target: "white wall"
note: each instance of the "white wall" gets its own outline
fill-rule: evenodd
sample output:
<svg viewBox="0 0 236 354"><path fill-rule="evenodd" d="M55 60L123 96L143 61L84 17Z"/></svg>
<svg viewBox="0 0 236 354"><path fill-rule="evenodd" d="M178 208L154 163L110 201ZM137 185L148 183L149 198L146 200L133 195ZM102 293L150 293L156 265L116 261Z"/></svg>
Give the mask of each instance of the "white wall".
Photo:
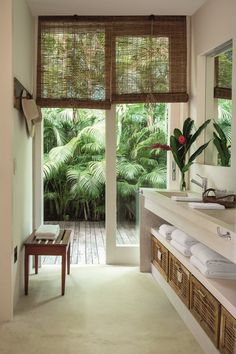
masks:
<svg viewBox="0 0 236 354"><path fill-rule="evenodd" d="M24 240L32 231L32 153L32 138L29 137L26 130L26 125L23 117L15 108L13 111L13 151L14 170L13 181L13 247L18 246L18 261L13 265L14 303L15 305L20 295L23 291L23 271L24 267L23 258L24 251L22 245ZM14 0L13 13L13 71L14 75L23 85L29 92L33 91L33 67L34 48L33 44L34 32L34 22L25 0Z"/></svg>
<svg viewBox="0 0 236 354"><path fill-rule="evenodd" d="M33 33L33 21L25 0L1 0L0 5L0 96L1 118L0 143L0 254L0 321L5 321L11 319L13 314L13 308L23 290L23 240L28 236L32 229L32 140L27 136L25 123L23 118L13 106L13 76L17 77L28 90L32 91ZM14 264L13 260L14 246L18 246L18 261Z"/></svg>
<svg viewBox="0 0 236 354"><path fill-rule="evenodd" d="M12 129L13 125L12 108L13 77L12 74L12 0L1 0L0 3L0 97L1 117L0 140L0 231L0 317L0 321L4 321L10 319L12 315Z"/></svg>
<svg viewBox="0 0 236 354"><path fill-rule="evenodd" d="M233 38L233 78L235 77L236 71L236 50L235 46L236 40L236 23L235 19L236 9L236 0L209 0L192 16L192 29L191 84L191 90L190 113L192 118L196 120L197 124L201 124L205 118L205 65L204 54L227 41ZM233 101L233 115L232 130L233 134L232 139L232 152L231 167L211 166L196 164L191 168L191 176L199 173L208 177L210 186L220 188L232 190L236 191L236 103L236 83L233 79L232 95Z"/></svg>

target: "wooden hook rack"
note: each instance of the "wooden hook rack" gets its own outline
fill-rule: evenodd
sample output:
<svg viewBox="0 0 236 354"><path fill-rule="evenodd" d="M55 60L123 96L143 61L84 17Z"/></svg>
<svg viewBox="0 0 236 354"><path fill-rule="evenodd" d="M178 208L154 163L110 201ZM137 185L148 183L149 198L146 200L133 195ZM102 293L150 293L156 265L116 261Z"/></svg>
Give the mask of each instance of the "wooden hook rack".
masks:
<svg viewBox="0 0 236 354"><path fill-rule="evenodd" d="M24 97L31 99L32 97L32 93L31 95L20 82L17 78L14 78L14 108L18 109L21 113L22 111L21 98Z"/></svg>

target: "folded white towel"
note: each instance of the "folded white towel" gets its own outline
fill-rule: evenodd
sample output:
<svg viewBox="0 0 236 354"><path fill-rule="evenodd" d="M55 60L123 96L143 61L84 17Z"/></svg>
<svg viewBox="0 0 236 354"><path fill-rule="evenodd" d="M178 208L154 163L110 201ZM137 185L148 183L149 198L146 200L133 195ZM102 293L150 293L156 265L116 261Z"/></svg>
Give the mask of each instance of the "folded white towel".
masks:
<svg viewBox="0 0 236 354"><path fill-rule="evenodd" d="M189 202L188 205L190 208L199 209L225 209L225 206L217 203L202 203L196 202L198 203L193 202Z"/></svg>
<svg viewBox="0 0 236 354"><path fill-rule="evenodd" d="M181 230L179 229L177 229L173 231L171 235L171 238L176 241L180 244L184 246L186 246L190 247L196 243L199 242L192 237L187 234Z"/></svg>
<svg viewBox="0 0 236 354"><path fill-rule="evenodd" d="M197 243L191 247L191 253L198 258L201 262L203 264L206 266L217 264L231 264L233 263L218 253L214 251L208 247L201 243Z"/></svg>
<svg viewBox="0 0 236 354"><path fill-rule="evenodd" d="M36 239L49 239L51 240L56 239L60 232L60 226L58 225L47 225L43 224L45 225L40 225L40 226L36 231L35 233Z"/></svg>
<svg viewBox="0 0 236 354"><path fill-rule="evenodd" d="M191 256L190 258L190 262L205 276L209 278L213 278L232 279L236 279L236 269L235 272L229 272L223 269L221 270L215 270L208 267L202 263L201 262L196 256Z"/></svg>
<svg viewBox="0 0 236 354"><path fill-rule="evenodd" d="M173 247L175 248L181 253L185 256L188 257L192 256L191 255L190 247L184 246L180 244L176 241L172 239L170 242Z"/></svg>
<svg viewBox="0 0 236 354"><path fill-rule="evenodd" d="M171 236L172 232L177 228L173 226L168 224L162 224L159 228L159 233L168 240L172 239L171 238Z"/></svg>
<svg viewBox="0 0 236 354"><path fill-rule="evenodd" d="M186 196L172 196L171 199L175 201L191 202L202 202L202 197Z"/></svg>

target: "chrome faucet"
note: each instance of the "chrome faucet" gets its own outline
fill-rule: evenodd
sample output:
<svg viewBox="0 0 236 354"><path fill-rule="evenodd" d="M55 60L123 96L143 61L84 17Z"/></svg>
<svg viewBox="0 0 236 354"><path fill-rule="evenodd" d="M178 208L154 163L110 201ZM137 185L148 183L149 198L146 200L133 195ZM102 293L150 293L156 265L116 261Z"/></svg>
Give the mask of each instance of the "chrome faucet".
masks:
<svg viewBox="0 0 236 354"><path fill-rule="evenodd" d="M202 176L198 174L196 175L201 178L202 182L202 183L199 182L194 179L191 179L191 182L197 185L202 188L203 192L205 192L207 188L208 180L207 178Z"/></svg>

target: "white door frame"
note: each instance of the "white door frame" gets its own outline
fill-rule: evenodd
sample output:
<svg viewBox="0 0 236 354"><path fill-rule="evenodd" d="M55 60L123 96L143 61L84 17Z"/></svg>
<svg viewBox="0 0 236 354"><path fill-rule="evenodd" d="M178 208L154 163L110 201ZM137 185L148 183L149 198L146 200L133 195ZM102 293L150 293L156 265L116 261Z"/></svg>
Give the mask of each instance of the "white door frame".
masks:
<svg viewBox="0 0 236 354"><path fill-rule="evenodd" d="M117 245L116 239L117 229L116 210L117 212L117 201L116 194L117 194L116 167L116 105L112 105L111 109L106 111L106 151L105 155L106 163L106 218L106 264L116 264L139 265L139 245Z"/></svg>
<svg viewBox="0 0 236 354"><path fill-rule="evenodd" d="M116 239L117 229L117 223L116 216L117 204L116 157L116 105L112 105L111 109L106 111L106 151L105 155L106 163L106 196L105 200L106 204L106 264L117 264L138 265L140 256L139 245L117 245ZM39 124L37 129L34 147L34 169L37 173L34 173L34 227L37 227L43 220L43 184L42 180L43 146L43 124ZM187 105L183 104L170 104L169 111L169 130L172 131L174 127L180 126L181 120L187 115ZM178 172L175 180L173 180L171 170L172 157L168 153L168 159L167 170L169 171L167 179L168 179L168 188L178 189Z"/></svg>

